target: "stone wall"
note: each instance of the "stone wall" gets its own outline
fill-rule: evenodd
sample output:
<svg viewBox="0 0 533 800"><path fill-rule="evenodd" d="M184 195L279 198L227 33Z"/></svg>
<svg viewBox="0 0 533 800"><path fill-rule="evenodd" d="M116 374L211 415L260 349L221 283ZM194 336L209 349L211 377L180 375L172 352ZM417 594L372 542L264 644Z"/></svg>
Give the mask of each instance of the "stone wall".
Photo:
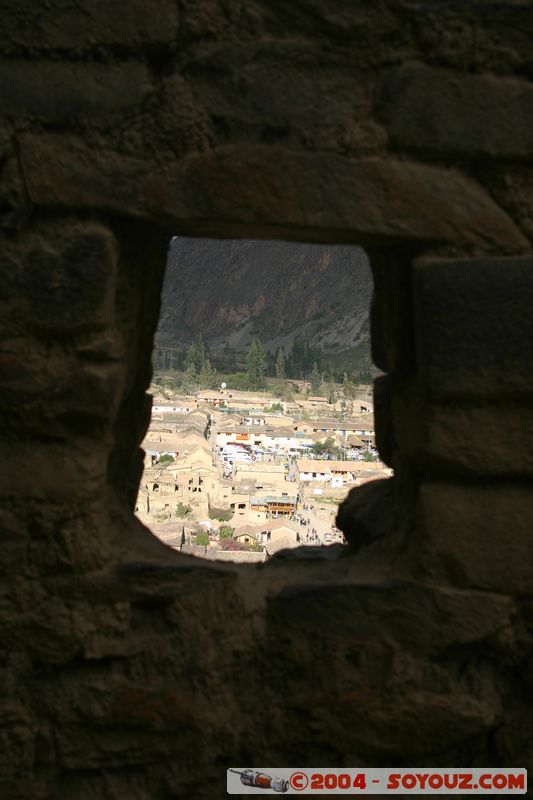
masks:
<svg viewBox="0 0 533 800"><path fill-rule="evenodd" d="M531 766L531 628L533 621L531 452L533 239L532 8L526 0L491 2L212 0L51 1L43 5L2 2L0 106L2 281L0 403L4 434L0 485L2 600L0 789L2 797L65 800L223 797L228 765L466 765ZM150 354L168 240L172 234L354 243L366 247L374 271L372 335L375 362L386 374L375 383L379 451L397 475L383 490L385 502L356 493L342 512L354 553L342 558L278 557L261 566L207 563L165 548L130 514L130 471L149 419Z"/></svg>

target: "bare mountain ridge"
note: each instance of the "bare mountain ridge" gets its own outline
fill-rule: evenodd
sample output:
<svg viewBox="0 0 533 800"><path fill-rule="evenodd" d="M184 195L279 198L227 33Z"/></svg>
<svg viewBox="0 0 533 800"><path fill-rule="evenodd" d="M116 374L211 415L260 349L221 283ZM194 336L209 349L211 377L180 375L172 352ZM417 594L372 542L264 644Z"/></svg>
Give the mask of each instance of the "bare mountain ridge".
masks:
<svg viewBox="0 0 533 800"><path fill-rule="evenodd" d="M289 350L297 336L333 354L357 347L365 356L368 350L368 319L372 285L371 273L366 256L360 247L298 244L279 241L215 240L174 237L169 248L160 319L156 340L161 344L188 344L201 333L212 349L222 349L227 346L236 351L246 351L253 335L259 335L268 350L274 350L280 345Z"/></svg>

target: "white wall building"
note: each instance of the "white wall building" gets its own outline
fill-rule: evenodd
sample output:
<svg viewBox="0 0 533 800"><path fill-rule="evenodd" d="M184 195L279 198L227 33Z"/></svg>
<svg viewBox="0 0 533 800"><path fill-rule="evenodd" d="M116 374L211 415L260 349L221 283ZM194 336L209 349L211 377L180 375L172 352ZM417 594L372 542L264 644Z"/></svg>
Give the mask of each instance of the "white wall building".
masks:
<svg viewBox="0 0 533 800"><path fill-rule="evenodd" d="M171 403L161 403L159 402L152 405L152 414L186 414L195 410L198 405L194 402L176 400Z"/></svg>
<svg viewBox="0 0 533 800"><path fill-rule="evenodd" d="M299 481L304 482L329 484L333 487L338 488L342 487L346 483L354 483L356 478L354 467L355 462L343 461L302 459L296 461Z"/></svg>

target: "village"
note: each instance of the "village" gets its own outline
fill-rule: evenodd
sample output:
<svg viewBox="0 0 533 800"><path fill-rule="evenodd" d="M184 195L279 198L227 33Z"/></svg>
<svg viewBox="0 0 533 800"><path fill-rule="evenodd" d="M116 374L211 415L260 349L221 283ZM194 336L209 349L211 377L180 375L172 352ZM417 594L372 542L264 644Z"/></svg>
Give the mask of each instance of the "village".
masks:
<svg viewBox="0 0 533 800"><path fill-rule="evenodd" d="M202 558L242 562L261 562L290 547L343 545L343 534L334 526L337 507L352 487L393 474L379 459L375 447L373 409L368 388L347 406L341 395L333 404L326 397L303 394L291 403L266 392L228 390L224 385L218 390L204 390L186 398L153 385L152 421L142 446L145 452L144 470L135 510L139 519L168 546Z"/></svg>

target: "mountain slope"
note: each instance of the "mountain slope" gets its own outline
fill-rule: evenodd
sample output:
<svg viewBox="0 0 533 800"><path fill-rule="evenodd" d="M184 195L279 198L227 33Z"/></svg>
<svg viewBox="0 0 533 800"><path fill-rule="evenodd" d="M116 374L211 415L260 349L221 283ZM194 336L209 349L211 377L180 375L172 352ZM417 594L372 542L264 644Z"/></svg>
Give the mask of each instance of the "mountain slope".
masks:
<svg viewBox="0 0 533 800"><path fill-rule="evenodd" d="M277 241L215 240L174 237L169 248L160 319L156 340L161 344L189 344L200 332L214 350L226 347L245 352L253 335L259 335L267 349L274 350L280 345L289 351L296 336L333 354L356 348L370 364L368 318L372 286L370 269L364 252L357 247L299 244Z"/></svg>

